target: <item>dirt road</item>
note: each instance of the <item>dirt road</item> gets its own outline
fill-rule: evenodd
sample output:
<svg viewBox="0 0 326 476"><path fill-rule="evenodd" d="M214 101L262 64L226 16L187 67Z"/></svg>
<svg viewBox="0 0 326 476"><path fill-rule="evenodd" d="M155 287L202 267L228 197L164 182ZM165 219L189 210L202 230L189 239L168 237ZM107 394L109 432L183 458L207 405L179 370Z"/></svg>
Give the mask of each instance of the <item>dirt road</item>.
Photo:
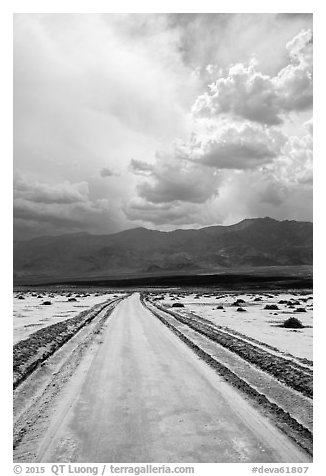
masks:
<svg viewBox="0 0 326 476"><path fill-rule="evenodd" d="M223 380L141 304L138 293L133 295L118 305L107 322L102 337L103 341L94 354L84 360L67 386L40 446L37 458L39 462L248 462L303 462L311 459L291 441L276 429L231 387Z"/></svg>

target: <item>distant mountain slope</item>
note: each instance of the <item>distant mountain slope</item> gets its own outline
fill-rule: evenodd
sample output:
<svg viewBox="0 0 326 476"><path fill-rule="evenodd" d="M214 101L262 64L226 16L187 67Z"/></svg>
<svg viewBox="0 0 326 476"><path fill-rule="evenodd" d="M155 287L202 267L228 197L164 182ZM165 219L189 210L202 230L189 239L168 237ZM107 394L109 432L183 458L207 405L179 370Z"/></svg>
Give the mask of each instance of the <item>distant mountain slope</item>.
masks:
<svg viewBox="0 0 326 476"><path fill-rule="evenodd" d="M110 235L93 235L85 233L71 234L49 237L42 237L14 243L14 277L19 278L31 276L64 277L114 276L135 273L140 275L148 273L157 274L171 272L212 272L225 268L233 268L241 266L288 266L312 264L313 227L311 222L279 221L269 218L245 219L236 225L226 226L212 226L200 229L180 230L166 232L137 228Z"/></svg>

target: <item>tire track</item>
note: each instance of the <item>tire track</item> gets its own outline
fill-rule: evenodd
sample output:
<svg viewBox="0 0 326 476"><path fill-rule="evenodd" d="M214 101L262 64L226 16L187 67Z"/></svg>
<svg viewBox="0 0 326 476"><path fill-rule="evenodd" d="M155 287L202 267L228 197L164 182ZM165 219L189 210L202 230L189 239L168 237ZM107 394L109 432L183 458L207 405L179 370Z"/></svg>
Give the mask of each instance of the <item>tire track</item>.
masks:
<svg viewBox="0 0 326 476"><path fill-rule="evenodd" d="M279 404L274 401L269 399L266 395L253 386L235 371L230 368L222 362L218 360L203 348L196 340L195 333L199 332L187 323L181 322L184 320L174 316L175 312L169 312L165 309L160 309L161 307L141 297L143 304L164 324L169 328L183 341L200 357L204 360L231 384L239 390L251 400L259 410L266 414L273 421L275 425L290 437L311 455L313 451L313 438L312 431L291 415L289 411L284 410ZM193 334L186 334L176 325L178 322L186 326L196 332ZM173 319L176 320L174 325Z"/></svg>
<svg viewBox="0 0 326 476"><path fill-rule="evenodd" d="M159 304L155 303L155 306L162 311L168 313L180 322L185 324L206 337L240 356L240 357L263 370L288 386L309 398L313 398L313 381L312 370L297 363L271 353L247 341L219 329L209 321L199 316L195 316L190 314L186 317L179 313L174 312Z"/></svg>

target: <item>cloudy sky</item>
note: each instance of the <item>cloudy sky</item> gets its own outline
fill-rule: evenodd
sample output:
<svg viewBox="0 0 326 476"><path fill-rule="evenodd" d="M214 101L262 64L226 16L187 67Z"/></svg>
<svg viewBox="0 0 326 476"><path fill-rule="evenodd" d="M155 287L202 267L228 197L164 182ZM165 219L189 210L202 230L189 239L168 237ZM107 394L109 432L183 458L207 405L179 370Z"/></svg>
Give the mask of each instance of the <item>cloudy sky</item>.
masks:
<svg viewBox="0 0 326 476"><path fill-rule="evenodd" d="M279 219L312 220L312 16L305 14L16 14L14 21L14 235L17 240L39 235L86 231L92 233L110 233L138 226L167 230L178 228L234 223L248 217L269 216Z"/></svg>

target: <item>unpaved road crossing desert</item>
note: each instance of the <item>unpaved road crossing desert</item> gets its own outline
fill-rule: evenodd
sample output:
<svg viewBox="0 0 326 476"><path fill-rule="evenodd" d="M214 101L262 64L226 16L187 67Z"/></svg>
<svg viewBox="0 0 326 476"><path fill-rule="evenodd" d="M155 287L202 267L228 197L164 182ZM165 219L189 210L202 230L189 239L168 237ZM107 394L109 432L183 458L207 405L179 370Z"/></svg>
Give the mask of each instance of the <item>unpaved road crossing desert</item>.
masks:
<svg viewBox="0 0 326 476"><path fill-rule="evenodd" d="M142 304L137 292L118 304L104 326L100 344L85 354L73 377L65 385L47 424L47 429L37 443L36 461L41 462L270 462L286 463L310 461L310 457L252 406Z"/></svg>

